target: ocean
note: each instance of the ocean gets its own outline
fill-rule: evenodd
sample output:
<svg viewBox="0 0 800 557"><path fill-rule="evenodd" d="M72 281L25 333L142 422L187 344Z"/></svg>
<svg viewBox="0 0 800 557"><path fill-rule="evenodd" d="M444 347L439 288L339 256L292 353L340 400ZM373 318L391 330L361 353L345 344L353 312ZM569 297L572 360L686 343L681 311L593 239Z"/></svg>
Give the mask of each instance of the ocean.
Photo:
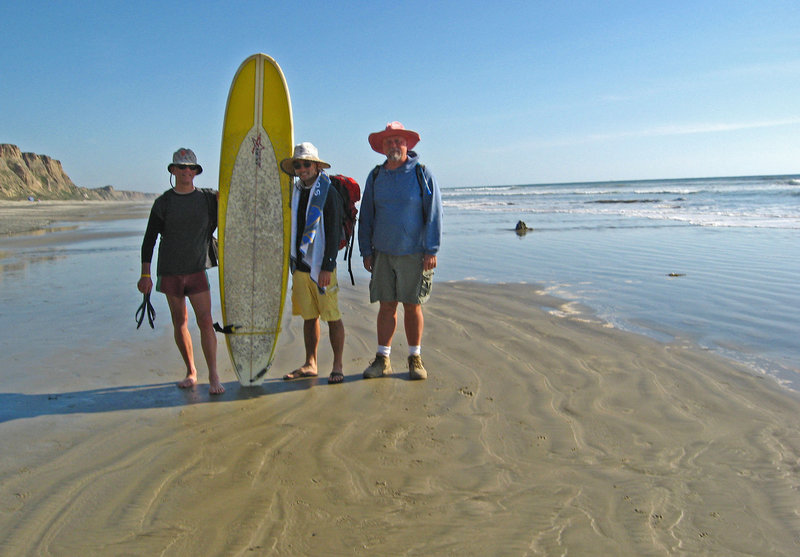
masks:
<svg viewBox="0 0 800 557"><path fill-rule="evenodd" d="M472 280L490 282L524 282L540 285L549 293L571 301L611 325L669 342L687 341L749 365L754 371L771 377L792 390L800 392L800 292L796 286L800 275L800 175L444 188L444 233L437 272L438 280ZM520 219L531 229L524 235L515 234L514 227Z"/></svg>
<svg viewBox="0 0 800 557"><path fill-rule="evenodd" d="M800 265L800 176L753 177L443 188L444 230L435 281L525 282L571 302L570 310L619 328L653 337L664 342L689 342L736 360L800 394L800 291L797 287ZM113 345L108 364L109 370L120 350L141 351L141 339L153 334L149 329L136 331L133 315L142 298L135 289L139 271L139 250L146 219L79 222L80 239L76 241L70 225L49 234L47 241L9 240L0 260L0 312L7 387L35 384L38 369L77 365L83 357L104 358L103 346ZM357 286L351 287L341 258L339 275L342 286L367 291L368 277L358 258L352 263ZM163 296L153 297L159 322L166 325L169 314ZM221 319L216 272L211 272L215 319ZM518 236L513 229L520 219L532 230ZM89 379L99 388L108 382L104 376ZM86 383L86 375L73 380Z"/></svg>

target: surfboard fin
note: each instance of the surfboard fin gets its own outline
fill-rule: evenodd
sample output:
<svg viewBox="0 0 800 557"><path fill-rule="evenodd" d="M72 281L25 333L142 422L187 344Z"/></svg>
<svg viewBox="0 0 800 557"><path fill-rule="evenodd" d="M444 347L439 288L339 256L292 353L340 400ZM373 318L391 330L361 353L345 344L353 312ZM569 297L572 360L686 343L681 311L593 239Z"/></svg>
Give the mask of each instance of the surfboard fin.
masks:
<svg viewBox="0 0 800 557"><path fill-rule="evenodd" d="M225 334L232 334L242 327L241 326L235 325L226 325L225 327L221 327L217 321L213 325L215 331Z"/></svg>

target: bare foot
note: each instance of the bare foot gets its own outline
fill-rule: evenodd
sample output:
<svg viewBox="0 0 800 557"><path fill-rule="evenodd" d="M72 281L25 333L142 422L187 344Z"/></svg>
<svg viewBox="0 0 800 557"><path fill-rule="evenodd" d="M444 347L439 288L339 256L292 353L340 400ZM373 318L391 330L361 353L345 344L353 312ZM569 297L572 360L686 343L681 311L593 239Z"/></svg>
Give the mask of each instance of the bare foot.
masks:
<svg viewBox="0 0 800 557"><path fill-rule="evenodd" d="M187 377L183 380L177 384L179 388L184 388L182 389L190 388L194 387L197 383L196 376L192 375L187 375Z"/></svg>
<svg viewBox="0 0 800 557"><path fill-rule="evenodd" d="M223 394L225 391L224 387L217 377L209 380L210 384L209 393L213 395Z"/></svg>
<svg viewBox="0 0 800 557"><path fill-rule="evenodd" d="M290 380L304 378L315 377L318 375L317 370L306 364L295 370L290 373L283 376L283 380Z"/></svg>

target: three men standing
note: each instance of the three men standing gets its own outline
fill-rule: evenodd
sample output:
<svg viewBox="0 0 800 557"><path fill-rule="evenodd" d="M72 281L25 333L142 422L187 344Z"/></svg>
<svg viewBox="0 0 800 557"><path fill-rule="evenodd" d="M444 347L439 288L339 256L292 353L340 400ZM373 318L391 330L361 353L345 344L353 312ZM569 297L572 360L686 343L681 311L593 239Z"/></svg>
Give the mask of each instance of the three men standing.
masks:
<svg viewBox="0 0 800 557"><path fill-rule="evenodd" d="M397 323L397 305L402 302L404 310L404 327L409 350L408 365L410 379L427 379L427 373L421 358L421 344L424 325L422 305L429 298L441 237L442 211L441 193L434 177L418 160L418 156L412 149L420 140L419 134L406 128L399 122L390 122L383 131L370 134L369 142L373 150L387 157L385 162L374 169L367 178L361 204L358 234L359 246L364 266L372 275L370 282L370 302L379 302L377 321L377 334L378 346L375 358L362 374L364 378L381 377L391 372L390 356L391 346Z"/></svg>
<svg viewBox="0 0 800 557"><path fill-rule="evenodd" d="M370 147L387 158L368 175L362 198L358 231L359 246L365 269L370 272L370 303L378 302L376 357L364 371L363 378L376 378L391 373L391 346L397 323L397 306L402 303L404 311L404 327L409 350L408 365L410 379L427 379L427 373L420 354L424 324L422 306L429 298L441 239L442 205L440 187L429 170L418 162L418 155L412 150L421 138L418 133L404 128L400 122L390 122L383 131L369 134ZM216 197L194 189L193 178L202 171L190 149L179 149L167 169L176 177L176 187L155 201L142 246L142 273L137 286L141 292L151 292L150 261L157 236L163 236L159 254L158 289L167 295L175 330L175 340L188 370L185 379L178 384L185 388L195 386L197 377L188 330L185 297L189 297L196 314L209 373L210 393L219 394L225 391L216 372L216 343L211 316L211 303L205 267L208 236L216 225L208 216L216 210ZM297 145L292 157L280 161L282 171L299 178L291 197L291 254L293 314L303 316L306 362L283 378L292 379L317 376L317 352L320 336L320 317L328 323L334 359L329 383L342 383L345 331L338 305L336 263L342 227L342 200L324 169L330 168L310 142Z"/></svg>

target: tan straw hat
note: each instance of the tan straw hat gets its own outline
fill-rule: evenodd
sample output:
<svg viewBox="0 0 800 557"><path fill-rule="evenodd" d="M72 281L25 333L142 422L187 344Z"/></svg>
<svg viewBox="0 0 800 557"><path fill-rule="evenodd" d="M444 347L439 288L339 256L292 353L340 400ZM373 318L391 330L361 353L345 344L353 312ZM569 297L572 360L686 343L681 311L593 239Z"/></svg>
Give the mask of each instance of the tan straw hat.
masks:
<svg viewBox="0 0 800 557"><path fill-rule="evenodd" d="M305 160L320 163L323 168L330 168L331 165L319 158L317 148L309 142L304 142L295 146L293 157L284 159L280 163L281 169L286 173L292 176L296 176L296 173L293 167L294 162L298 160Z"/></svg>
<svg viewBox="0 0 800 557"><path fill-rule="evenodd" d="M408 151L410 150L420 141L420 137L418 133L410 130L406 130L402 123L395 121L387 124L384 130L370 134L368 138L370 144L373 150L381 154L385 154L383 147L383 142L386 137L399 136L406 139Z"/></svg>

